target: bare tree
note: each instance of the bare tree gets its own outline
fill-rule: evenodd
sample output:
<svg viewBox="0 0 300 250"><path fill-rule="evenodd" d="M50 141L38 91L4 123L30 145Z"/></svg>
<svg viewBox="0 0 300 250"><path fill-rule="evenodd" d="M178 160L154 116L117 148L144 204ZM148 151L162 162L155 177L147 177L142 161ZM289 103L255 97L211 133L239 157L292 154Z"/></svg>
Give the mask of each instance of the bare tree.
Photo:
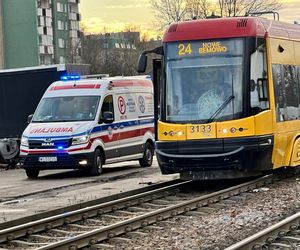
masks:
<svg viewBox="0 0 300 250"><path fill-rule="evenodd" d="M189 18L190 19L199 19L206 18L211 13L213 4L212 5L211 1L205 0L186 0L187 4L187 15Z"/></svg>
<svg viewBox="0 0 300 250"><path fill-rule="evenodd" d="M68 38L65 43L66 54L66 62L68 63L72 63L76 64L81 63L81 45L82 41L80 36L79 38L75 39Z"/></svg>
<svg viewBox="0 0 300 250"><path fill-rule="evenodd" d="M104 72L105 71L101 72L102 63L101 60L104 44L103 45L103 40L98 39L98 37L94 35L83 35L82 38L82 46L81 44L82 50L82 59L83 63L90 64L91 66L91 72L92 74L101 73L106 73Z"/></svg>
<svg viewBox="0 0 300 250"><path fill-rule="evenodd" d="M213 10L222 17L244 16L246 13L253 12L261 12L276 11L280 9L282 4L280 0L218 0L217 2L212 0L148 0L151 5L158 22L162 24L161 28L165 28L165 26L173 22L182 21L190 19L201 18L205 18L211 14Z"/></svg>
<svg viewBox="0 0 300 250"><path fill-rule="evenodd" d="M165 28L166 25L168 25L173 22L181 21L185 20L187 12L187 4L186 0L149 0L150 5L151 4L152 8L154 11L155 16L161 25L161 28Z"/></svg>
<svg viewBox="0 0 300 250"><path fill-rule="evenodd" d="M252 12L262 12L275 11L280 9L281 8L281 4L279 0L220 0L218 1L219 13L221 16L233 17L234 16L243 16L247 13Z"/></svg>

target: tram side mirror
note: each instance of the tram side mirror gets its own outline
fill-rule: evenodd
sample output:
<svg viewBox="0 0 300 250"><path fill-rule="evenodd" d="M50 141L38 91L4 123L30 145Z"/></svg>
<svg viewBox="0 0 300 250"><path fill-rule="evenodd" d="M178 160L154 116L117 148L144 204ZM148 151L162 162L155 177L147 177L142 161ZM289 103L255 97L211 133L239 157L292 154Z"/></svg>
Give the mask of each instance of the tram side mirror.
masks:
<svg viewBox="0 0 300 250"><path fill-rule="evenodd" d="M147 56L145 52L144 52L139 56L138 65L138 70L137 68L138 73L144 73L146 71L147 63Z"/></svg>
<svg viewBox="0 0 300 250"><path fill-rule="evenodd" d="M30 114L27 118L27 122L28 124L32 121L33 115L34 114Z"/></svg>
<svg viewBox="0 0 300 250"><path fill-rule="evenodd" d="M256 85L255 81L252 79L250 81L250 90L251 92L255 91Z"/></svg>
<svg viewBox="0 0 300 250"><path fill-rule="evenodd" d="M105 111L104 113L103 111L102 120L104 123L112 123L114 121L114 117L113 113L109 111Z"/></svg>

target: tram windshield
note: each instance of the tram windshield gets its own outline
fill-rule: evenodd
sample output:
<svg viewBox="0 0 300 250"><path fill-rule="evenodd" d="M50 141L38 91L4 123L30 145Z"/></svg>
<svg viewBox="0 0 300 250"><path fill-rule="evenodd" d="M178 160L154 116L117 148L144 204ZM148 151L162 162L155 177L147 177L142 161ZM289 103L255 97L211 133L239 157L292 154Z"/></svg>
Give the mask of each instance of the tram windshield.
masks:
<svg viewBox="0 0 300 250"><path fill-rule="evenodd" d="M212 40L170 43L166 45L166 104L166 121L177 123L183 122L204 123L215 121L231 120L239 118L242 114L242 99L243 65L243 39L227 39L225 40Z"/></svg>

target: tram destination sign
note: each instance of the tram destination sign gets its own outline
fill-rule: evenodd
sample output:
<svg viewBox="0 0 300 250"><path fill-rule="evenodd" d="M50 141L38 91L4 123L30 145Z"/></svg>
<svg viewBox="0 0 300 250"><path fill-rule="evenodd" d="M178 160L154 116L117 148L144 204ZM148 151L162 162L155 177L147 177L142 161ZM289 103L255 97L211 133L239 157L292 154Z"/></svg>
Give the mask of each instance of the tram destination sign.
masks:
<svg viewBox="0 0 300 250"><path fill-rule="evenodd" d="M238 52L242 51L242 39L226 39L222 40L216 40L194 41L183 41L167 44L167 54L168 58L188 57L201 56L224 55L228 54L230 55L241 54Z"/></svg>

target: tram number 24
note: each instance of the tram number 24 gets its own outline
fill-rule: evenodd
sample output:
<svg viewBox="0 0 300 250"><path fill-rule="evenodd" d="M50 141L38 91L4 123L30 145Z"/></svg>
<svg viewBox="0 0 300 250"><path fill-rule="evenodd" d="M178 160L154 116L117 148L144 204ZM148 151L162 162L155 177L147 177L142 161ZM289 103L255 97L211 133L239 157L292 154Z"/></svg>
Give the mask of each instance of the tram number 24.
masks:
<svg viewBox="0 0 300 250"><path fill-rule="evenodd" d="M178 47L178 55L181 55L192 54L192 50L191 45L190 43L186 44L179 44Z"/></svg>
<svg viewBox="0 0 300 250"><path fill-rule="evenodd" d="M204 134L212 132L212 126L210 125L192 125L194 126L190 126L190 133L202 133Z"/></svg>

